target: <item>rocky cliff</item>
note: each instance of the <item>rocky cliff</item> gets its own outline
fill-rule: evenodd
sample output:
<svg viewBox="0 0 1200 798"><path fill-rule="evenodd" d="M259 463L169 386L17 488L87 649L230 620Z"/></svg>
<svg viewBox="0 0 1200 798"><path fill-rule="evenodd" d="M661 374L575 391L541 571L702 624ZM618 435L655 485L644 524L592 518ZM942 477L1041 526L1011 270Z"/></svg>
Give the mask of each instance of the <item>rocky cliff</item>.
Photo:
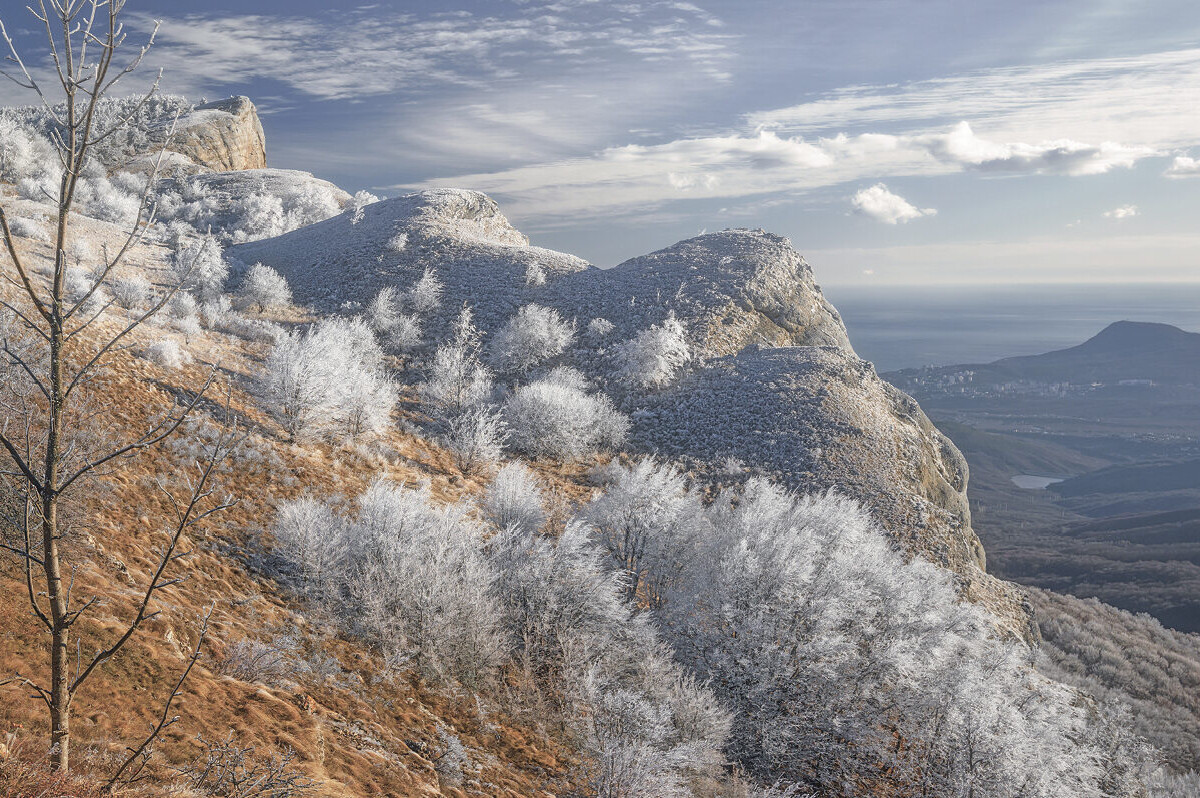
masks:
<svg viewBox="0 0 1200 798"><path fill-rule="evenodd" d="M174 138L169 146L171 150L185 157L195 164L206 169L219 172L266 168L265 135L254 104L247 97L238 96L197 106L178 119Z"/></svg>

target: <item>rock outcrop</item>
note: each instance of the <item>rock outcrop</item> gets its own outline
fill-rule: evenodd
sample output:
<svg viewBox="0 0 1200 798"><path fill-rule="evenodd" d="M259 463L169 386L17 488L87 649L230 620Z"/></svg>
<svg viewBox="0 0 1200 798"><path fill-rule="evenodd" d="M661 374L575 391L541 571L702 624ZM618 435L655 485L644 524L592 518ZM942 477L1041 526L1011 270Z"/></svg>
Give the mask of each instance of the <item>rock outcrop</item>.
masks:
<svg viewBox="0 0 1200 798"><path fill-rule="evenodd" d="M600 315L615 324L615 337L629 337L672 312L686 324L694 350L703 357L717 357L735 353L752 344L776 346L834 346L853 353L842 319L817 286L810 267L784 237L760 231L737 229L697 236L648 255L631 259L609 270L592 269L556 284L543 300L584 321Z"/></svg>
<svg viewBox="0 0 1200 798"><path fill-rule="evenodd" d="M254 104L247 97L238 96L197 106L178 120L174 136L169 146L170 150L184 156L198 166L218 172L266 168L265 135Z"/></svg>
<svg viewBox="0 0 1200 798"><path fill-rule="evenodd" d="M480 192L444 189L399 197L367 205L357 223L350 212L275 238L229 248L229 255L247 263L261 262L279 270L289 281L298 300L329 310L366 305L381 288L391 286L403 291L420 279L426 268L434 269L447 288L442 311L430 320L429 333L435 336L465 302L472 306L483 329L494 329L525 302L540 301L538 297L558 280L589 268L588 262L571 255L529 245L529 239L510 224L494 201ZM544 285L528 279L532 272L542 276Z"/></svg>

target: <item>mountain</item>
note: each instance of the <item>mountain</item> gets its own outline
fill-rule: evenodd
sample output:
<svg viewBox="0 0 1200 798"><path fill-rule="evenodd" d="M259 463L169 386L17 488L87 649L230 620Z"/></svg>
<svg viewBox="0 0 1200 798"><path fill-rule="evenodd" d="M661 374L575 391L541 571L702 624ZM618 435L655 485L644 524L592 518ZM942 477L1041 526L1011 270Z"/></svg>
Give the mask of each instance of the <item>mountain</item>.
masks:
<svg viewBox="0 0 1200 798"><path fill-rule="evenodd" d="M1188 332L1167 324L1127 321L1119 321L1111 324L1096 335L1078 346L1037 355L1009 357L986 364L968 364L900 370L886 375L894 384L914 390L942 387L976 391L1017 382L1087 386L1097 383L1107 387L1141 387L1144 380L1163 385L1200 386L1200 333Z"/></svg>

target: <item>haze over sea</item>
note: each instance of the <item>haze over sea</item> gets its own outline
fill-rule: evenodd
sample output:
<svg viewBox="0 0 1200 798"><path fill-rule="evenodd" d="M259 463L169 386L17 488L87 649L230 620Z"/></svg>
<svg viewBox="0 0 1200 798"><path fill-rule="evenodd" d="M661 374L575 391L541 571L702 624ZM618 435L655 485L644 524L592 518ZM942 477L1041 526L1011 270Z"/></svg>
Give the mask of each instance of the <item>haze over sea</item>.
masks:
<svg viewBox="0 0 1200 798"><path fill-rule="evenodd" d="M1123 320L1167 323L1192 332L1200 332L1200 283L1158 284L1027 285L1007 286L834 286L823 289L843 317L858 355L874 363L878 372L921 366L988 362L1008 356L1036 354L1080 344L1113 322Z"/></svg>

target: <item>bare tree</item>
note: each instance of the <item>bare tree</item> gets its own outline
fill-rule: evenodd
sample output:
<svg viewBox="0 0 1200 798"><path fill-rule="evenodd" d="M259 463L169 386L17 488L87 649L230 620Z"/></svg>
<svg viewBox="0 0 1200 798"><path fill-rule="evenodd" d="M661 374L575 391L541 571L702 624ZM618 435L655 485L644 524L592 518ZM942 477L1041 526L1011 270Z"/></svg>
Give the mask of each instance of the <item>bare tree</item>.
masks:
<svg viewBox="0 0 1200 798"><path fill-rule="evenodd" d="M147 619L154 617L153 602L158 592L180 580L166 572L181 555L178 547L186 529L229 504L213 495L213 472L230 448L226 432L219 436L180 498L162 485L175 512L153 568L140 589L140 600L120 633L72 666L70 647L73 627L104 597L76 598L71 594L78 568L66 540L71 524L65 513L69 499L84 483L173 436L212 385L215 369L200 389L147 425L146 430L123 439L113 409L88 389L100 372L126 344L132 332L169 304L178 287L169 288L114 328L99 323L112 301L94 306L104 284L118 278L124 261L154 218L152 191L166 147L160 151L128 231L114 252L105 249L90 288L73 296L68 291L72 276L73 208L76 191L93 149L128 127L157 89L158 80L130 109L107 120L103 100L143 59L155 34L124 63L116 61L126 37L119 18L126 0L39 0L29 9L44 29L57 86L52 97L26 65L1 21L0 32L11 52L5 76L37 95L49 122L50 136L61 170L56 207L53 267L40 269L18 250L5 210L0 204L0 232L9 263L2 264L0 344L5 372L0 397L0 444L5 452L0 477L17 500L17 532L3 546L22 561L28 603L46 633L50 664L41 680L19 675L4 681L24 686L46 705L49 715L52 768L65 771L69 766L71 702L84 682L125 645Z"/></svg>

